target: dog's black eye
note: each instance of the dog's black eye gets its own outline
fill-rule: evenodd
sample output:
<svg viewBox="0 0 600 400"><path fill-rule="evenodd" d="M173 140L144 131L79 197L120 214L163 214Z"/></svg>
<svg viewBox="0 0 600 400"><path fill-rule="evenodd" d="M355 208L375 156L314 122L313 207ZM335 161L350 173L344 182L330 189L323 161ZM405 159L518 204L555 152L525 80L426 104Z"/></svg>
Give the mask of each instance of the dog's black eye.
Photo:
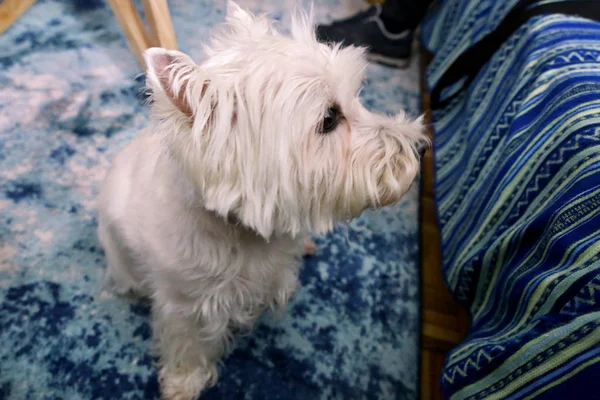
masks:
<svg viewBox="0 0 600 400"><path fill-rule="evenodd" d="M329 133L334 130L337 126L339 121L339 112L337 107L330 107L327 111L322 122L321 133Z"/></svg>

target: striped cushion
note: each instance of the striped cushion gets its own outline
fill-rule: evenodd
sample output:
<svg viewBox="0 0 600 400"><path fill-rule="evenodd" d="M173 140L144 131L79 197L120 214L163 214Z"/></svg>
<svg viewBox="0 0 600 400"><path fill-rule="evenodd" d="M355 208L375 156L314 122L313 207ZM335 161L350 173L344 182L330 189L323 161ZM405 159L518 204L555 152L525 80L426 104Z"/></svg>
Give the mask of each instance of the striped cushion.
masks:
<svg viewBox="0 0 600 400"><path fill-rule="evenodd" d="M433 114L435 135L436 203L442 238L443 271L451 289L472 314L473 324L467 339L449 354L445 365L442 384L446 396L451 399L522 398L537 396L544 398L588 398L600 375L600 24L578 18L555 15L534 18L514 34L484 67L469 88L451 104ZM437 54L429 76L429 85L433 84L451 62L443 40L434 36L445 21L443 7L459 8L467 1L449 0L429 19L424 39ZM473 4L485 1L470 1L470 7L486 9ZM490 21L485 13L480 18Z"/></svg>

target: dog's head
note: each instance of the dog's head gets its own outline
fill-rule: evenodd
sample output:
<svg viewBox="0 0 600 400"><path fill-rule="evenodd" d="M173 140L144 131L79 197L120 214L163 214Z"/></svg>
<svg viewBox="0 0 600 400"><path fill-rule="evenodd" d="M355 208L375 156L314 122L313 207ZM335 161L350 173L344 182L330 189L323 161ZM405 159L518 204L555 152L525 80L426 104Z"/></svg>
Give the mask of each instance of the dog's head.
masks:
<svg viewBox="0 0 600 400"><path fill-rule="evenodd" d="M370 113L359 102L358 94L366 64L363 48L331 46L317 42L310 17L301 12L293 18L291 36L282 36L266 16L253 16L230 1L225 24L217 29L205 50L206 59L198 65L182 52L153 48L146 51L147 77L153 103L153 114L162 124L166 144L195 184L206 208L226 217L233 217L265 237L282 234L303 234L311 230L323 232L331 228L335 222L358 216L365 208L382 206L397 201L409 188L418 170L419 162L418 150L425 142L421 119L410 120L402 113L392 117Z"/></svg>

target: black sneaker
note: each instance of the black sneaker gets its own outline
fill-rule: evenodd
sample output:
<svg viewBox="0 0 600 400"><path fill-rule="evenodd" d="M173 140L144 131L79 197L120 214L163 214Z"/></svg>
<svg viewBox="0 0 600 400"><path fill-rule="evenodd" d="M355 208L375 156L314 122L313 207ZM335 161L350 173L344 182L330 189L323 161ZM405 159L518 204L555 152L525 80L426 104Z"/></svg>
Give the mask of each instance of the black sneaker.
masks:
<svg viewBox="0 0 600 400"><path fill-rule="evenodd" d="M317 25L316 30L318 40L322 42L337 43L367 47L369 51L369 59L375 62L389 66L400 68L406 67L409 62L413 38L413 32L408 30L395 34L389 32L385 27L380 17L382 6L376 5L347 19L334 22L329 25Z"/></svg>

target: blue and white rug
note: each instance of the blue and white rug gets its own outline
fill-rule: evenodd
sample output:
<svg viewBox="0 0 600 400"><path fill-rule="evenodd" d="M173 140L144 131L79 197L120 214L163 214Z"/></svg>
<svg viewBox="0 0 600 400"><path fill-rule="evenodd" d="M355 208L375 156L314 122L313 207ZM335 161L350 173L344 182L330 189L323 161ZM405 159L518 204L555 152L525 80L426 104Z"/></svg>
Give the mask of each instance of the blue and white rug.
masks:
<svg viewBox="0 0 600 400"><path fill-rule="evenodd" d="M142 72L109 8L102 0L40 0L0 38L0 399L157 399L159 388L150 352L149 307L101 290L105 261L95 236L97 191L112 158L148 121L148 110L140 93L144 78L134 78ZM218 385L204 394L206 399L416 399L418 376L418 292L417 191L415 186L401 204L375 213L367 213L351 224L317 240L318 256L306 260L301 273L302 285L284 318L275 322L266 315L251 334L240 339L234 352L225 362ZM371 66L363 95L366 106L386 113L404 108L415 113L418 109L418 73L415 61L407 72ZM197 58L211 27L223 20L225 1L170 0L170 5L180 48ZM292 9L295 1L249 0L238 3L257 12L267 11L279 19ZM319 1L315 8L319 22L353 13L345 1Z"/></svg>

